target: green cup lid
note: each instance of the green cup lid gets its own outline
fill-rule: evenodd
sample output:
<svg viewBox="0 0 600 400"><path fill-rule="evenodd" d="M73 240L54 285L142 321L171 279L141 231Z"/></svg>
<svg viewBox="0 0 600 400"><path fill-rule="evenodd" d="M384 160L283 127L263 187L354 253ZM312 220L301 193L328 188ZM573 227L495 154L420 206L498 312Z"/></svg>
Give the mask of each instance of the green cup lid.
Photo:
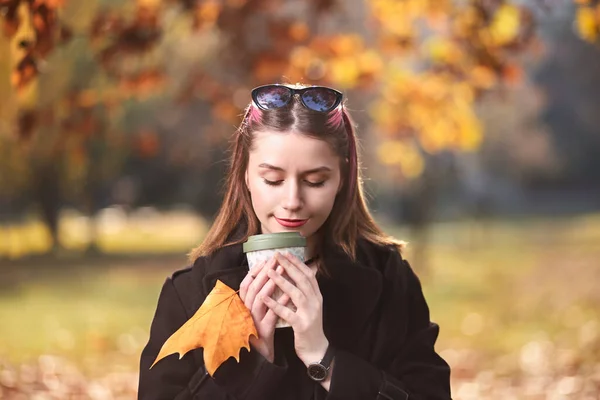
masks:
<svg viewBox="0 0 600 400"><path fill-rule="evenodd" d="M263 234L250 236L247 241L243 245L243 249L244 253L268 249L272 249L292 247L306 247L306 237L301 236L299 232L277 232L279 233Z"/></svg>

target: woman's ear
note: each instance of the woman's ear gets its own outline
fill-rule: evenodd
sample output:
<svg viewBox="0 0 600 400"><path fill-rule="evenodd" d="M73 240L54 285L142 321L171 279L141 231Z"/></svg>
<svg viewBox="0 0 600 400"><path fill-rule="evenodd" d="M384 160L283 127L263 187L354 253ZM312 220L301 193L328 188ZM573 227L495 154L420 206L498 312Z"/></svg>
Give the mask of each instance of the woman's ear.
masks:
<svg viewBox="0 0 600 400"><path fill-rule="evenodd" d="M248 171L246 168L245 175L245 182L246 188L249 192L250 191L249 186L249 180Z"/></svg>

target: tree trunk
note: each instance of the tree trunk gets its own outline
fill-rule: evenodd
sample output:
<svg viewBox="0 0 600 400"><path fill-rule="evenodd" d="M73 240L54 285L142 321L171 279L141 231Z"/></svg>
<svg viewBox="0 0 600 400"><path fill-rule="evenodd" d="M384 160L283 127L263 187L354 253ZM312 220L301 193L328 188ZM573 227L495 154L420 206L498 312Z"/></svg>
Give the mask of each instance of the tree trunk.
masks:
<svg viewBox="0 0 600 400"><path fill-rule="evenodd" d="M58 232L59 216L61 201L60 172L57 160L40 163L34 166L33 183L33 193L38 204L43 223L46 225L51 236L52 244L52 251L58 250L61 246L60 240Z"/></svg>

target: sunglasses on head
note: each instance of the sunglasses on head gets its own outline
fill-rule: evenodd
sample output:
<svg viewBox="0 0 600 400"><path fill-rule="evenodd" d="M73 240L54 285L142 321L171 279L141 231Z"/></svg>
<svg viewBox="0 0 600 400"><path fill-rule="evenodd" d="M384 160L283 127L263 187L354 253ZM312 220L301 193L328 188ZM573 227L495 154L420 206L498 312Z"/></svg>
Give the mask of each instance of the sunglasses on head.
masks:
<svg viewBox="0 0 600 400"><path fill-rule="evenodd" d="M278 84L271 84L254 88L251 93L254 102L261 110L270 110L284 107L290 103L295 95L299 95L302 104L308 109L319 112L328 112L336 108L341 102L343 96L341 92L331 88L320 86L314 86L298 89Z"/></svg>

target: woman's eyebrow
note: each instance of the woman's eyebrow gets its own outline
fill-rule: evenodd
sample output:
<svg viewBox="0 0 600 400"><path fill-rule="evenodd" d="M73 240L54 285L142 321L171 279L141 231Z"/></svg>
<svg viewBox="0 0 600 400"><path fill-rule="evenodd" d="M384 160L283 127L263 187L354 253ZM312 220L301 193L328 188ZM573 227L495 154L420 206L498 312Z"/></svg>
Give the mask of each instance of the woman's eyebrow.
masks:
<svg viewBox="0 0 600 400"><path fill-rule="evenodd" d="M302 174L311 174L321 172L331 172L331 168L330 168L326 166L323 166L308 170L302 172ZM262 163L257 166L260 168L270 169L271 170L285 172L283 168L266 163Z"/></svg>

